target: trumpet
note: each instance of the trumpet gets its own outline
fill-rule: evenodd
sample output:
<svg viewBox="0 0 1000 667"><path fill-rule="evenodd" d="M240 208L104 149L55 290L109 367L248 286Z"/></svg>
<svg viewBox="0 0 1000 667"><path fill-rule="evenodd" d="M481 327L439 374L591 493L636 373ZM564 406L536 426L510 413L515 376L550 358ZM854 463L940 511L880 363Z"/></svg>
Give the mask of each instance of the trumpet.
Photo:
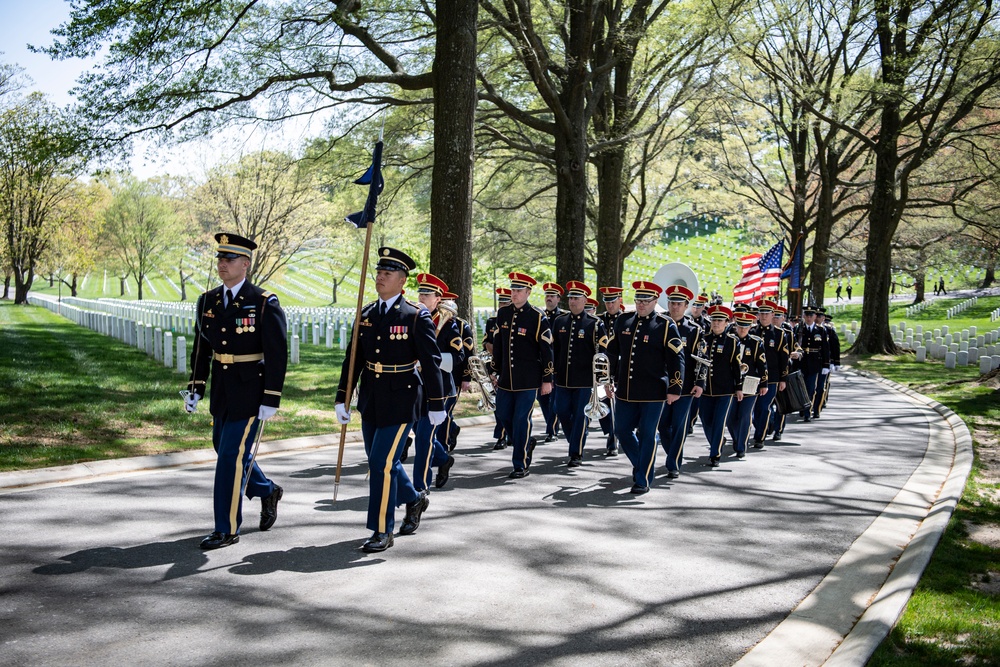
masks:
<svg viewBox="0 0 1000 667"><path fill-rule="evenodd" d="M488 365L491 360L491 356L485 352L481 352L478 356L474 355L468 358L468 367L474 380L479 388L480 396L477 406L480 411L489 412L495 411L496 407L496 392L489 374Z"/></svg>
<svg viewBox="0 0 1000 667"><path fill-rule="evenodd" d="M592 395L584 411L585 416L591 420L600 420L607 416L610 412L610 407L601 402L598 390L599 387L606 386L611 383L610 372L610 362L609 358L606 354L599 352L594 355L592 362L594 381Z"/></svg>

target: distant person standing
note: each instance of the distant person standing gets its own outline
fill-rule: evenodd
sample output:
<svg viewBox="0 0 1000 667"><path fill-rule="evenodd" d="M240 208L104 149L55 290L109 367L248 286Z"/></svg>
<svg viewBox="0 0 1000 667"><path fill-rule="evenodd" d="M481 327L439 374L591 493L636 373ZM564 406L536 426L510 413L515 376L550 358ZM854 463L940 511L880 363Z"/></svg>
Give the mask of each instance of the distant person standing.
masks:
<svg viewBox="0 0 1000 667"><path fill-rule="evenodd" d="M192 371L185 408L192 414L206 391L206 381L211 371L210 412L213 418L212 442L218 456L214 481L214 531L200 543L200 548L210 550L227 547L238 542L242 518L242 495L262 498L262 505L259 529L266 532L277 519L277 506L283 495L283 489L266 477L252 457L252 447L261 424L275 415L279 406L287 365L287 338L286 319L275 295L251 283L246 277L256 243L241 236L221 233L215 236L217 243L217 272L223 284L202 294L196 305L195 343L190 362Z"/></svg>
<svg viewBox="0 0 1000 667"><path fill-rule="evenodd" d="M941 295L946 295L947 293L946 289L945 288L945 281L943 277L943 275L940 279L939 284L939 291Z"/></svg>
<svg viewBox="0 0 1000 667"><path fill-rule="evenodd" d="M841 283L838 283L836 290L836 301L840 301L842 297L842 289L843 287Z"/></svg>
<svg viewBox="0 0 1000 667"><path fill-rule="evenodd" d="M852 291L853 291L852 287L850 283L848 283L846 287L847 295L847 299L849 302L852 298Z"/></svg>

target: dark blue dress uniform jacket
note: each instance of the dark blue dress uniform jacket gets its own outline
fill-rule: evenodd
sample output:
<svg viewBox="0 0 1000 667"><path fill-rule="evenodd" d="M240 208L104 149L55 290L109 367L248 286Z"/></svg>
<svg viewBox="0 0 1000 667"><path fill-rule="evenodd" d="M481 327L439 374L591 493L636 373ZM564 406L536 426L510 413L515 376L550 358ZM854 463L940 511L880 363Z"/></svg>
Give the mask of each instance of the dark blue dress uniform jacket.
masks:
<svg viewBox="0 0 1000 667"><path fill-rule="evenodd" d="M741 377L740 364L740 345L735 335L728 332L720 334L709 332L706 336L708 358L712 363L712 367L708 369L704 395L713 396L721 396L733 394L740 388Z"/></svg>
<svg viewBox="0 0 1000 667"><path fill-rule="evenodd" d="M763 326L758 324L750 329L749 335L759 337L763 342L764 352L767 364L767 382L774 383L784 381L789 371L789 358L790 350L788 349L787 338L783 330L773 325Z"/></svg>
<svg viewBox="0 0 1000 667"><path fill-rule="evenodd" d="M593 358L596 353L606 351L608 340L602 321L595 316L583 312L577 315L567 312L556 318L553 324L553 347L555 370L555 385L565 388L592 388L594 383L593 366Z"/></svg>
<svg viewBox="0 0 1000 667"><path fill-rule="evenodd" d="M510 391L538 389L542 383L553 381L553 367L552 336L549 323L542 310L527 304L518 309L512 304L499 309L493 331L493 355L490 368L498 377L498 387Z"/></svg>
<svg viewBox="0 0 1000 667"><path fill-rule="evenodd" d="M840 357L841 349L841 345L839 337L833 325L827 323L823 323L827 331L827 335L830 353L830 363L837 365L840 365L841 361Z"/></svg>
<svg viewBox="0 0 1000 667"><path fill-rule="evenodd" d="M612 375L617 385L616 396L621 399L639 402L665 401L668 393L681 396L684 384L685 366L684 344L673 320L656 313L641 318L636 312L628 312L616 321L614 334L608 347Z"/></svg>
<svg viewBox="0 0 1000 667"><path fill-rule="evenodd" d="M740 362L748 367L746 375L756 377L760 379L758 390L769 382L769 375L766 355L764 349L764 341L760 338L748 333L748 335L741 339L737 336L742 348L740 354Z"/></svg>
<svg viewBox="0 0 1000 667"><path fill-rule="evenodd" d="M675 322L680 336L685 344L685 376L682 395L690 395L695 386L701 386L704 390L704 381L699 379L699 365L691 359L692 355L702 356L697 352L704 333L700 325L689 316L684 316L680 322Z"/></svg>
<svg viewBox="0 0 1000 667"><path fill-rule="evenodd" d="M431 316L436 328L436 339L438 347L441 353L451 353L453 357L452 372L441 372L444 397L453 397L457 395L457 389L461 381L460 375L456 378L455 373L456 369L460 372L465 360L465 349L463 341L460 321L450 316L441 324L442 315L438 312Z"/></svg>
<svg viewBox="0 0 1000 667"><path fill-rule="evenodd" d="M188 389L204 397L207 377L211 368L210 412L214 416L226 415L228 419L244 419L257 416L260 405L279 407L287 366L287 328L285 316L275 295L254 285L247 279L227 309L223 307L224 285L199 295L196 307L195 340L191 357L192 374ZM251 361L214 360L214 354L242 356L263 354L263 359Z"/></svg>
<svg viewBox="0 0 1000 667"><path fill-rule="evenodd" d="M460 387L463 382L470 382L472 379L468 361L469 357L475 354L475 336L470 323L460 318L456 318L462 333L463 355L461 364L456 363L453 369L453 376L456 386Z"/></svg>
<svg viewBox="0 0 1000 667"><path fill-rule="evenodd" d="M375 424L376 428L418 421L423 414L425 403L429 411L444 411L444 398L435 328L430 313L400 296L393 305L380 320L376 302L364 307L360 318L353 386L359 386L358 408L364 421ZM342 368L336 403L348 403L346 388L351 350L349 343Z"/></svg>
<svg viewBox="0 0 1000 667"><path fill-rule="evenodd" d="M819 373L822 369L830 363L830 349L825 325L814 324L811 331L805 323L801 323L796 327L794 335L797 343L801 348L803 354L798 366L802 370L804 375Z"/></svg>

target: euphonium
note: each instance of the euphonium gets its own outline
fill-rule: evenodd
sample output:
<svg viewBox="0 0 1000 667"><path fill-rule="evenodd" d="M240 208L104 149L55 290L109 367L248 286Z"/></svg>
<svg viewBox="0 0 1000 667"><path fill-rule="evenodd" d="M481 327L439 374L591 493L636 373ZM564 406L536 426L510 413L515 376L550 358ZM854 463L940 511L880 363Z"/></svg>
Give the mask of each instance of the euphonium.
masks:
<svg viewBox="0 0 1000 667"><path fill-rule="evenodd" d="M591 398L584 411L587 418L593 420L598 420L602 419L608 415L610 411L610 407L601 402L598 389L609 384L611 380L610 375L610 362L609 358L606 354L599 352L594 355L592 363L594 380L594 384Z"/></svg>
<svg viewBox="0 0 1000 667"><path fill-rule="evenodd" d="M468 367L474 380L479 388L480 394L480 398L477 405L480 411L491 412L496 409L496 402L495 389L489 375L488 368L488 364L491 359L490 355L485 352L481 352L478 356L474 355L468 358Z"/></svg>

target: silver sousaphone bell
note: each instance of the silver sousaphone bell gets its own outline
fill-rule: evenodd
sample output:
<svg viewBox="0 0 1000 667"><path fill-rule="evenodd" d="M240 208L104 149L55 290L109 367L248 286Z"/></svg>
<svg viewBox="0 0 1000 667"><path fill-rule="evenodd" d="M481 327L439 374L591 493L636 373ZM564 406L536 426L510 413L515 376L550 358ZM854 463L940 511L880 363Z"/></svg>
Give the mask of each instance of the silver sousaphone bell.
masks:
<svg viewBox="0 0 1000 667"><path fill-rule="evenodd" d="M653 282L665 289L672 285L681 285L690 289L696 297L700 292L699 282L693 270L685 264L678 262L673 262L663 265L653 276ZM669 301L665 293L659 297L657 303L663 310L667 310Z"/></svg>

